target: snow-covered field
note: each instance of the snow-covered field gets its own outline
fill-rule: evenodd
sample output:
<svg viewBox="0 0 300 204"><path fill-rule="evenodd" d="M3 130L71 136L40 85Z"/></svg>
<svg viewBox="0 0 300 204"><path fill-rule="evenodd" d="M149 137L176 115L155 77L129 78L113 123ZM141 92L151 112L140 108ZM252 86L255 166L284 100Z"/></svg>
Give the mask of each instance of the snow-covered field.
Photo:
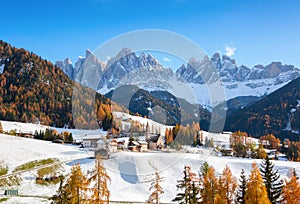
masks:
<svg viewBox="0 0 300 204"><path fill-rule="evenodd" d="M86 135L100 135L106 134L106 132L100 129L92 130L69 129L64 128L60 128L52 127L44 125L29 123L16 122L8 121L4 121L0 120L1 123L4 131L6 132L10 132L12 130L19 132L34 134L36 130L37 131L44 131L47 129L54 129L61 133L62 132L67 131L71 133L72 133L74 139L80 139Z"/></svg>
<svg viewBox="0 0 300 204"><path fill-rule="evenodd" d="M148 123L151 131L152 127L154 127L154 129L160 130L160 134L165 135L165 132L166 128L171 128L174 126L169 126L161 124L150 119L137 116L134 116L123 112L119 112L115 111L113 113L116 118L124 120L122 121L123 125L127 123L123 121L129 119L130 119L134 121L138 121L141 124L146 126ZM128 124L129 125L130 125L129 121Z"/></svg>
<svg viewBox="0 0 300 204"><path fill-rule="evenodd" d="M162 185L165 192L161 200L168 203L177 194L176 181L183 177L183 166L190 165L193 171L197 172L204 161L206 161L215 168L217 173L221 173L224 167L228 165L231 169L236 177L239 177L241 169L245 169L248 174L250 172L252 162L260 163L260 160L246 159L227 157L218 157L211 155L210 149L201 149L202 154L195 154L179 152L174 153L160 152L139 153L123 151L111 155L111 159L105 161L105 165L111 180L109 188L111 192L111 200L122 201L145 201L149 194L150 183L148 182L152 177L156 167L164 178ZM78 162L82 164L82 168L84 172L93 168L95 160L87 158L94 154L92 153L71 145L54 144L50 142L11 136L0 134L0 162L9 166L9 173L17 166L26 162L38 159L51 158L57 158L62 161L66 161L64 174L68 174L72 165ZM21 175L23 180L20 186L15 187L19 190L19 194L50 196L54 194L58 187L54 185L44 186L35 184L35 171L24 173ZM291 168L296 168L297 173L300 174L300 163L280 161L274 161L275 165L282 177L287 177ZM48 201L42 199L22 198L19 203L47 203ZM6 203L15 203L16 198L11 198ZM4 192L4 188L0 187L0 192Z"/></svg>

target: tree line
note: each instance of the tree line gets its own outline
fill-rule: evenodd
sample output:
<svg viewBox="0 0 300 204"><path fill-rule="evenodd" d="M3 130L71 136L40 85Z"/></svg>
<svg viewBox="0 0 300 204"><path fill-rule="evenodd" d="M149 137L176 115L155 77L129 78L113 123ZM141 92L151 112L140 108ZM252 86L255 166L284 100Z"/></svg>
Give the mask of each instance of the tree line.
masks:
<svg viewBox="0 0 300 204"><path fill-rule="evenodd" d="M237 132L232 133L230 137L230 146L233 150L234 151L234 155L240 157L248 157L257 158L261 159L266 157L267 155L264 149L276 150L285 154L286 154L287 158L292 161L300 161L300 141L290 141L289 139L285 139L285 140L281 142L279 138L278 138L272 134L268 134L264 135L259 138L260 144L258 148L257 148L255 143L250 139L253 137L249 136L246 132L239 131L235 131Z"/></svg>
<svg viewBox="0 0 300 204"><path fill-rule="evenodd" d="M267 158L262 161L260 169L256 163L252 163L252 169L248 178L246 176L244 170L242 170L239 180L233 176L231 170L227 165L220 176L216 176L215 169L206 162L200 168L198 175L192 172L190 166L185 166L183 173L184 175L182 179L177 181L177 187L180 191L172 201L182 204L199 204L197 203L210 204L236 203L245 204L275 204L279 202L282 203L300 203L300 184L294 169L289 178L283 181L280 177L277 170L274 170L274 164Z"/></svg>
<svg viewBox="0 0 300 204"><path fill-rule="evenodd" d="M193 172L190 166L184 166L183 174L183 178L177 181L177 186L178 192L172 202L176 202L180 204L229 204L233 203L244 204L268 204L285 203L287 204L300 202L300 183L294 168L289 177L285 180L281 179L278 170L274 170L274 165L268 157L261 161L260 167L254 162L248 178L245 174L244 168L241 172L239 180L232 174L231 170L227 165L223 170L221 175L216 175L215 169L206 162L204 162L197 173ZM79 164L72 166L70 176L66 179L62 177L57 193L52 198L52 204L67 204L90 203L109 203L110 193L108 188L108 184L111 180L105 169L103 162L100 157L96 157L94 169L86 175L82 173L81 168ZM161 185L164 179L157 169L154 176L150 181L149 196L145 201L150 204L157 204L161 203L161 196L165 193Z"/></svg>

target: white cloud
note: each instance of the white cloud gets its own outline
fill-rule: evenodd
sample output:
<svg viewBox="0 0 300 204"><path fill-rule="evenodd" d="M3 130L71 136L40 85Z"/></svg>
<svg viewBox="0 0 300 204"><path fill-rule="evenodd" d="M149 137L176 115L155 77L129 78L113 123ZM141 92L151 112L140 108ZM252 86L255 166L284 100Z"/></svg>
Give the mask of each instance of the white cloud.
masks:
<svg viewBox="0 0 300 204"><path fill-rule="evenodd" d="M236 47L231 44L230 45L226 45L225 49L226 53L227 56L230 57L234 55L236 50Z"/></svg>
<svg viewBox="0 0 300 204"><path fill-rule="evenodd" d="M172 60L166 57L164 57L163 60L165 62L170 62Z"/></svg>

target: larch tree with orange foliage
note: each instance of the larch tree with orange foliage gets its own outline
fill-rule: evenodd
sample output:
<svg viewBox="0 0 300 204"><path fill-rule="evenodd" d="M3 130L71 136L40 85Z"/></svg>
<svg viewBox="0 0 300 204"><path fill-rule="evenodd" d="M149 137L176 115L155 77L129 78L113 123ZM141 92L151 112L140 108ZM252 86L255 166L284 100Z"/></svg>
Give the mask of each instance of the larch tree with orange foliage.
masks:
<svg viewBox="0 0 300 204"><path fill-rule="evenodd" d="M155 173L155 177L151 182L151 188L150 186L149 191L152 191L147 201L148 204L159 204L160 202L160 198L161 196L164 192L160 184L163 179L159 174L159 173L157 170Z"/></svg>
<svg viewBox="0 0 300 204"><path fill-rule="evenodd" d="M226 166L223 171L221 177L219 178L217 202L215 203L225 203L229 204L233 203L235 196L237 188L237 179L233 176L231 171L229 167L227 166Z"/></svg>
<svg viewBox="0 0 300 204"><path fill-rule="evenodd" d="M108 188L108 182L110 182L110 178L107 173L102 160L99 155L98 157L97 155L95 162L95 169L89 181L94 183L94 185L91 190L92 194L91 196L90 203L98 203L105 204L109 203L110 193L109 189Z"/></svg>
<svg viewBox="0 0 300 204"><path fill-rule="evenodd" d="M253 163L252 166L252 170L247 184L247 188L245 194L245 204L271 204L270 200L269 200L266 188L262 177L260 173L260 171L256 163Z"/></svg>
<svg viewBox="0 0 300 204"><path fill-rule="evenodd" d="M201 186L200 193L202 201L199 203L208 204L214 204L217 199L218 201L218 180L216 176L215 175L215 171L213 167L209 167L207 171L207 173L203 174L202 178L201 179Z"/></svg>
<svg viewBox="0 0 300 204"><path fill-rule="evenodd" d="M289 204L291 203L293 204L300 203L300 184L294 169L294 171L289 179L290 180L285 180L286 185L283 188L282 197L283 195L283 203Z"/></svg>

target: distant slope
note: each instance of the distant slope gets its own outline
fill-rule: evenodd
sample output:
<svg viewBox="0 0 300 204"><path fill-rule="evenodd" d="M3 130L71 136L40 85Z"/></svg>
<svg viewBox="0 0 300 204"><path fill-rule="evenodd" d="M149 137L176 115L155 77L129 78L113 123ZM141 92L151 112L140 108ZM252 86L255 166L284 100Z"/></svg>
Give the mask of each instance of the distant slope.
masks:
<svg viewBox="0 0 300 204"><path fill-rule="evenodd" d="M100 108L109 110L110 101L101 95L88 88L83 87L69 79L61 70L50 62L43 59L39 56L22 48L18 49L5 42L0 41L0 120L27 122L35 122L38 120L43 124L58 127L68 126L69 127L74 127L74 124L80 124L81 128L98 126L98 122L95 119L97 115L99 120L101 116L97 113ZM95 100L94 105L89 96L94 96ZM76 109L76 117L74 118L72 109ZM72 102L74 95L77 99ZM104 114L109 115L108 110ZM102 115L102 121L106 117ZM106 108L102 104L107 104Z"/></svg>
<svg viewBox="0 0 300 204"><path fill-rule="evenodd" d="M300 122L300 78L297 78L285 86L265 97L261 100L244 109L241 110L234 113L226 119L225 129L233 131L240 130L245 131L254 136L258 137L264 134L271 133L281 138L281 139L288 138L295 140L299 140Z"/></svg>
<svg viewBox="0 0 300 204"><path fill-rule="evenodd" d="M210 115L209 111L203 108L199 105L191 104L183 99L176 98L175 96L165 91L154 91L150 92L139 88L133 85L123 85L112 91L104 95L121 105L128 108L132 114L138 113L139 115L146 116L155 121L163 124L170 125L182 124L183 125L194 122L200 122L201 128L207 130L209 127Z"/></svg>

